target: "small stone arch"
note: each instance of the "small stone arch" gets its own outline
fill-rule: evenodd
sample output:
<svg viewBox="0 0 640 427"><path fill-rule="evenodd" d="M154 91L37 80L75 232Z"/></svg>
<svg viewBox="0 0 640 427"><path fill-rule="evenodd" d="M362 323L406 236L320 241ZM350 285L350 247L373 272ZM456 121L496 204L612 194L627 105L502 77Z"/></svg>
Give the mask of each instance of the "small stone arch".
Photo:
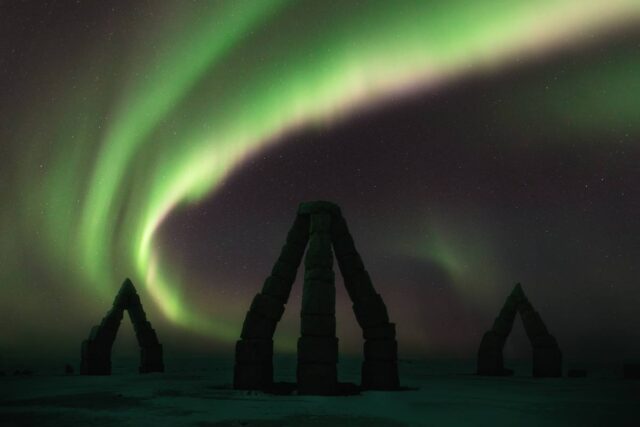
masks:
<svg viewBox="0 0 640 427"><path fill-rule="evenodd" d="M500 376L511 375L512 371L504 368L503 351L506 340L511 332L516 314L520 314L527 336L531 342L533 354L532 361L532 373L534 377L560 377L562 373L562 354L556 340L548 331L538 312L536 312L523 291L521 285L517 284L506 300L504 305L490 330L484 334L478 351L477 370L478 375Z"/></svg>
<svg viewBox="0 0 640 427"><path fill-rule="evenodd" d="M362 387L366 389L397 389L399 385L397 365L397 344L394 324L390 323L386 307L381 297L375 290L338 206L329 202L318 201L300 204L296 218L270 276L266 279L261 292L256 295L245 318L240 339L236 345L234 376L234 387L238 389L264 389L273 385L273 334L282 316L303 255L305 268L301 315L301 336L298 341L297 387L300 394L335 394L338 389L337 369L338 353L338 340L336 336L335 302L335 275L333 269L333 248L358 323L362 329L365 342L361 377Z"/></svg>
<svg viewBox="0 0 640 427"><path fill-rule="evenodd" d="M111 351L125 310L127 310L135 331L137 341L140 347L140 360L139 373L164 372L162 345L159 342L155 331L147 319L139 297L132 282L126 278L114 301L113 305L99 325L94 326L91 330L89 338L83 341L81 351L81 375L111 375Z"/></svg>

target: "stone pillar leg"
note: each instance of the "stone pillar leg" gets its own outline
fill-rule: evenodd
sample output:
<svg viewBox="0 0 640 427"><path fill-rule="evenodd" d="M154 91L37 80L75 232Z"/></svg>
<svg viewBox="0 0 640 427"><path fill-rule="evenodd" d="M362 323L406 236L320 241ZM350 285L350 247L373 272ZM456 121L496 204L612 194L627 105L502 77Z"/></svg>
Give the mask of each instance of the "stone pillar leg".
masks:
<svg viewBox="0 0 640 427"><path fill-rule="evenodd" d="M484 334L478 350L477 367L477 375L500 376L506 374L503 360L503 350L505 342L505 338L490 330Z"/></svg>
<svg viewBox="0 0 640 427"><path fill-rule="evenodd" d="M363 261L357 251L352 237L349 232L344 218L340 215L335 218L332 224L332 238L334 249L347 291L353 303L353 309L357 320L363 331L364 342L364 361L362 367L362 387L366 389L381 390L398 389L399 381L397 362L397 344L394 324L390 323L386 307L380 295L376 293L368 273L364 267Z"/></svg>
<svg viewBox="0 0 640 427"><path fill-rule="evenodd" d="M337 372L338 352L338 340L335 334L335 277L332 269L333 263L330 230L333 205L321 202L301 204L299 212L303 214L310 214L310 230L309 245L305 259L305 271L301 315L301 337L298 341L298 362L297 371L298 393L303 394L327 395L336 394L338 390Z"/></svg>
<svg viewBox="0 0 640 427"><path fill-rule="evenodd" d="M155 331L147 320L141 320L135 325L137 339L140 346L140 360L139 373L164 372L163 355L163 348L158 339ZM130 308L129 313L131 317L138 316L142 319L146 319L146 316L138 314Z"/></svg>
<svg viewBox="0 0 640 427"><path fill-rule="evenodd" d="M562 376L562 355L557 342L555 338L549 333L540 316L527 299L520 306L520 315L522 319L526 333L532 345L533 351L533 366L532 373L534 377L558 377Z"/></svg>
<svg viewBox="0 0 640 427"><path fill-rule="evenodd" d="M82 343L81 352L81 374L86 375L111 375L111 349L119 328L123 315L123 309L118 307L113 307L102 320L100 324L92 328L89 338Z"/></svg>
<svg viewBox="0 0 640 427"><path fill-rule="evenodd" d="M234 389L264 389L270 387L273 383L273 336L277 324L281 318L307 244L309 233L309 217L298 215L295 220L293 225L289 232L285 243L269 277L265 281L261 292L255 296L244 322L240 340L236 344L234 375Z"/></svg>
<svg viewBox="0 0 640 427"><path fill-rule="evenodd" d="M492 329L483 336L478 352L477 369L478 375L499 376L511 375L514 371L504 368L503 355L503 349L507 338L511 332L516 315L518 311L518 307L525 298L522 290L520 284L517 284L512 292L507 298L498 316L494 321Z"/></svg>
<svg viewBox="0 0 640 427"><path fill-rule="evenodd" d="M163 353L163 348L159 341L156 333L151 324L147 319L139 297L133 289L128 298L128 306L127 310L130 318L135 330L137 340L140 347L140 360L139 373L164 372Z"/></svg>

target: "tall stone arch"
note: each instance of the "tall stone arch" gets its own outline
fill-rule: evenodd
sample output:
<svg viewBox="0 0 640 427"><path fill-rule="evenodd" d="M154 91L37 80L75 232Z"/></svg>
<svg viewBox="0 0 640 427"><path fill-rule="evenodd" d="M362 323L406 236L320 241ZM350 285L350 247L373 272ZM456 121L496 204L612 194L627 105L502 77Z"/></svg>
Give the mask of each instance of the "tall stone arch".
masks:
<svg viewBox="0 0 640 427"><path fill-rule="evenodd" d="M524 325L525 331L532 346L532 373L534 377L560 377L562 373L562 355L556 340L548 331L538 312L535 311L532 305L524 293L521 285L517 284L506 300L504 305L490 330L484 334L478 351L477 370L479 375L501 376L510 375L512 371L504 368L503 351L506 340L511 332L516 315L519 313Z"/></svg>
<svg viewBox="0 0 640 427"><path fill-rule="evenodd" d="M137 341L140 347L140 360L139 373L164 372L162 345L159 343L156 333L147 319L139 297L132 282L127 278L120 289L110 309L99 325L94 326L91 330L89 338L83 341L81 351L81 374L88 375L111 375L111 350L125 311L127 311L134 328Z"/></svg>
<svg viewBox="0 0 640 427"><path fill-rule="evenodd" d="M245 318L240 339L236 345L234 376L234 387L238 389L265 389L273 383L273 334L282 315L303 256L305 269L301 313L301 336L298 341L298 361L297 372L298 392L306 394L335 394L338 388L337 370L338 354L338 340L336 336L335 302L335 275L333 269L333 250L337 261L358 323L362 329L364 340L364 359L361 375L362 387L366 389L395 389L399 387L397 364L397 342L395 338L395 325L390 323L386 307L381 297L375 290L338 206L329 202L318 201L300 204L296 217L270 276L266 279L261 292L256 295Z"/></svg>

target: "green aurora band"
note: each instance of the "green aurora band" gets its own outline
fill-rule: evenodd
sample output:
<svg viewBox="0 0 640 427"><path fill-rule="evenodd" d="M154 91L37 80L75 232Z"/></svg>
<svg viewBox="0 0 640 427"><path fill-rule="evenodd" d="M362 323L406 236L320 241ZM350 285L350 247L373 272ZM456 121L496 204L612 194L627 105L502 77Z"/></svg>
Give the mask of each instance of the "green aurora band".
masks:
<svg viewBox="0 0 640 427"><path fill-rule="evenodd" d="M212 195L223 179L249 156L296 129L341 121L350 113L412 92L446 84L470 74L489 72L524 58L538 56L571 43L581 43L594 34L640 20L639 0L460 1L366 2L357 6L350 3L265 1L221 2L179 6L171 21L148 18L126 54L97 42L92 53L74 63L72 70L58 77L64 108L49 113L58 125L36 129L22 151L26 165L15 178L19 187L34 189L0 218L4 240L2 257L6 265L19 265L8 245L16 242L38 248L39 261L58 265L86 290L109 300L123 277L128 276L146 289L165 316L176 324L222 340L234 340L237 332L215 314L215 305L206 312L196 309L181 291L185 275L163 255L156 240L163 221L175 210ZM444 268L455 269L455 254L442 252ZM629 100L626 110L637 112L637 100ZM44 176L33 176L33 167L45 169ZM437 260L435 248L427 251Z"/></svg>

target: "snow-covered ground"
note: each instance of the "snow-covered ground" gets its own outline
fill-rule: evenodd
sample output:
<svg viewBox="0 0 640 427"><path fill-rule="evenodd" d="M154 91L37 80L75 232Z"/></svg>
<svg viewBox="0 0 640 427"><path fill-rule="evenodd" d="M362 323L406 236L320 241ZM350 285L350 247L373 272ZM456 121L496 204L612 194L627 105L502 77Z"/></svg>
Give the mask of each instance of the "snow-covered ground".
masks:
<svg viewBox="0 0 640 427"><path fill-rule="evenodd" d="M364 392L359 395L336 397L277 395L232 390L231 385L232 361L168 361L166 374L135 374L135 363L114 363L114 375L107 377L91 377L42 372L29 376L0 376L0 426L195 426L333 426L365 427L389 426L640 426L640 381L623 380L615 369L590 370L588 378L533 379L528 374L526 364L516 366L516 376L507 378L475 377L472 362L403 361L400 366L401 380L407 390L392 392ZM276 381L294 381L295 359L281 358L276 361ZM359 361L347 360L340 363L340 381L359 382Z"/></svg>

